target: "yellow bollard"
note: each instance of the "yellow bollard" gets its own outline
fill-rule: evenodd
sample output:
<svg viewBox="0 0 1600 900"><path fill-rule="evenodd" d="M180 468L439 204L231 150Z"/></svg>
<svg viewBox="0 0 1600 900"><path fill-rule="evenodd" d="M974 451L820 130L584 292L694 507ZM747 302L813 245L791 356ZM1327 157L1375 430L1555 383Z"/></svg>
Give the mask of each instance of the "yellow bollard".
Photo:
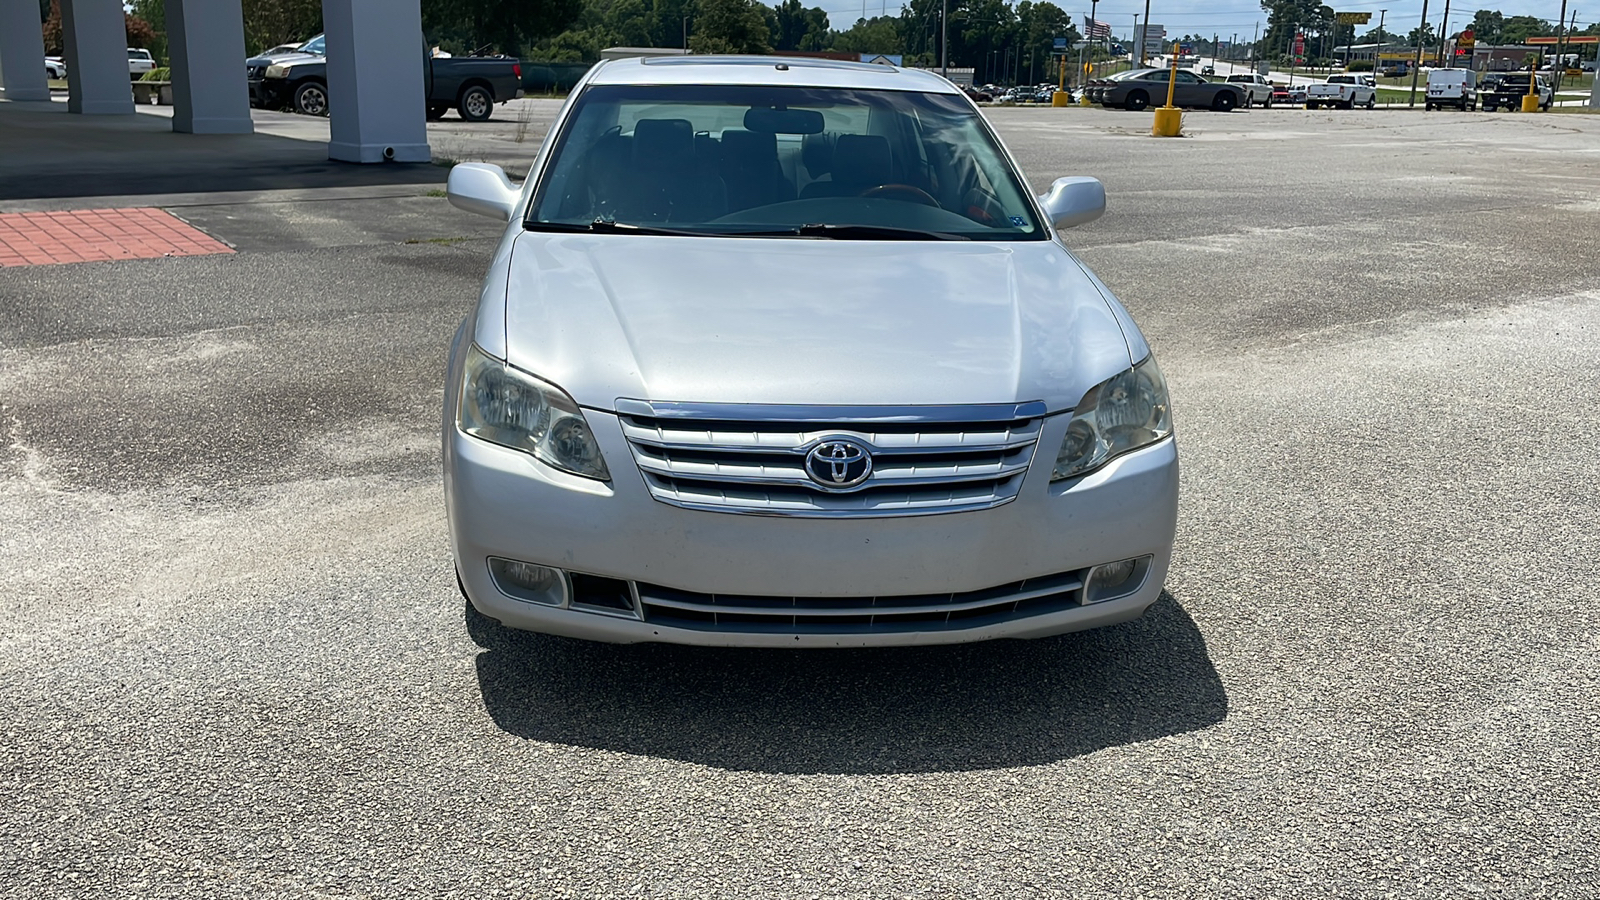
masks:
<svg viewBox="0 0 1600 900"><path fill-rule="evenodd" d="M1538 112L1540 104L1537 89L1537 74L1535 65L1530 63L1529 68L1530 84L1529 91L1521 100L1521 112L1528 113Z"/></svg>
<svg viewBox="0 0 1600 900"><path fill-rule="evenodd" d="M1052 107L1060 108L1069 106L1070 94L1065 89L1065 77L1066 59L1064 55L1059 58L1058 88L1052 95Z"/></svg>
<svg viewBox="0 0 1600 900"><path fill-rule="evenodd" d="M1177 61L1180 45L1175 44L1172 59L1171 72L1169 76L1169 89L1166 106L1155 109L1151 135L1159 137L1175 137L1181 134L1182 110L1174 106Z"/></svg>
<svg viewBox="0 0 1600 900"><path fill-rule="evenodd" d="M1057 91L1052 93L1052 107L1066 107L1069 105L1070 93L1063 91Z"/></svg>
<svg viewBox="0 0 1600 900"><path fill-rule="evenodd" d="M1182 110L1177 108L1159 107L1154 110L1154 119L1151 134L1158 137L1172 137L1181 136Z"/></svg>

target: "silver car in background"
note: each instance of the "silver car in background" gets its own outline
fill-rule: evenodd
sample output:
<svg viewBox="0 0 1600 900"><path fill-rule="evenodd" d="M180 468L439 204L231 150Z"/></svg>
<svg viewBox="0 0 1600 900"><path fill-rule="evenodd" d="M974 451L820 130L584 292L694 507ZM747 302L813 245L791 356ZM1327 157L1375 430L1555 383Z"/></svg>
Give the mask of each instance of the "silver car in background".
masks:
<svg viewBox="0 0 1600 900"><path fill-rule="evenodd" d="M1173 547L1179 469L1166 384L1145 340L1116 298L1065 248L1056 230L1096 219L1104 211L1104 189L1092 178L1061 178L1036 199L979 111L954 85L929 72L795 57L669 57L601 62L570 95L523 187L492 165L456 165L448 182L452 204L509 221L475 307L451 345L443 424L443 459L450 536L462 591L479 611L511 627L602 641L789 647L905 645L1044 636L1134 619L1159 596Z"/></svg>

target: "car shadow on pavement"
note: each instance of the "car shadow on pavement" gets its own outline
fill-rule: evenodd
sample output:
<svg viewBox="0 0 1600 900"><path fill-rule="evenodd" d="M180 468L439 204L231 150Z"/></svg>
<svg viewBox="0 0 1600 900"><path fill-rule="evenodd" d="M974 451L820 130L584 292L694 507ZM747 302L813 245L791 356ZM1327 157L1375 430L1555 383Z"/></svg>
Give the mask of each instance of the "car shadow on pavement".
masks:
<svg viewBox="0 0 1600 900"><path fill-rule="evenodd" d="M480 685L489 716L506 732L529 739L672 759L729 769L782 773L876 774L967 770L1043 764L1096 751L1208 727L1227 716L1228 700L1194 620L1165 592L1140 620L1109 628L1032 641L1001 641L941 647L812 651L715 649L654 644L612 646L505 629L466 604L468 631L485 651L476 658Z"/></svg>

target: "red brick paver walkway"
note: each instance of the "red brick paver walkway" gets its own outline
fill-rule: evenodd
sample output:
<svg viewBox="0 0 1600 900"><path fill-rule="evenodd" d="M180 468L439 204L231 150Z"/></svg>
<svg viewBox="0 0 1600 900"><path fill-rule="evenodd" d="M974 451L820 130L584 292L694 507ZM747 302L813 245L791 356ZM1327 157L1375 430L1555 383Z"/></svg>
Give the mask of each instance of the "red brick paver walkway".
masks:
<svg viewBox="0 0 1600 900"><path fill-rule="evenodd" d="M0 213L0 267L199 255L235 252L230 247L158 208L125 208L42 212Z"/></svg>

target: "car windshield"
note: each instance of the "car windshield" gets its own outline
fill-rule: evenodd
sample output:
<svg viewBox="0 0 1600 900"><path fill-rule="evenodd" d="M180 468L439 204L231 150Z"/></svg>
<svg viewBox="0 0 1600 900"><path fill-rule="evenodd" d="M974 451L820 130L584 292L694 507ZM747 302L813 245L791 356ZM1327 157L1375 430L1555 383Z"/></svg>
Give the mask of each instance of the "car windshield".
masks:
<svg viewBox="0 0 1600 900"><path fill-rule="evenodd" d="M300 47L301 52L323 55L325 52L325 37L322 35L317 35Z"/></svg>
<svg viewBox="0 0 1600 900"><path fill-rule="evenodd" d="M1162 69L1134 69L1116 73L1107 77L1107 80L1114 81L1119 81L1152 77L1156 75L1165 74L1166 70Z"/></svg>
<svg viewBox="0 0 1600 900"><path fill-rule="evenodd" d="M980 115L956 94L776 86L698 85L601 85L583 91L554 145L524 224L533 230L669 230L674 233L872 238L949 237L977 240L1044 239L1026 190Z"/></svg>

